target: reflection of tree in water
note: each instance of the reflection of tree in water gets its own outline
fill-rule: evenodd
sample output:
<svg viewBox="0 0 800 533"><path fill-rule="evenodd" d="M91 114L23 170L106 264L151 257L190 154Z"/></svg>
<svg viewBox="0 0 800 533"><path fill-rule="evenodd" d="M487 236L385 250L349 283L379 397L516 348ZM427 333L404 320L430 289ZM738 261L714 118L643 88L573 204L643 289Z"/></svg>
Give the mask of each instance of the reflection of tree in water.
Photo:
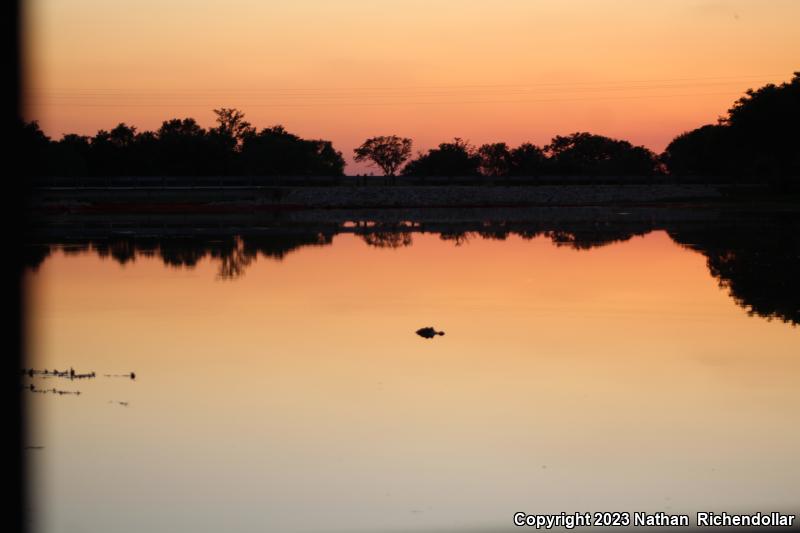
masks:
<svg viewBox="0 0 800 533"><path fill-rule="evenodd" d="M219 255L220 264L218 272L218 277L222 279L234 279L243 275L246 269L257 256L257 252L246 250L241 239L237 239L234 247Z"/></svg>
<svg viewBox="0 0 800 533"><path fill-rule="evenodd" d="M470 232L453 230L454 231L441 231L439 236L441 240L446 241L452 241L456 246L460 246L468 243L471 237Z"/></svg>
<svg viewBox="0 0 800 533"><path fill-rule="evenodd" d="M800 323L800 290L796 276L800 269L800 226L796 217L773 217L767 219L735 221L725 218L704 224L632 222L513 223L444 224L429 227L417 226L421 230L438 233L440 238L460 246L475 238L502 240L513 234L527 240L539 237L548 238L555 245L585 250L627 240L655 229L665 229L676 242L706 255L709 271L729 293L736 303L754 314L796 324ZM140 256L160 258L165 265L191 269L207 256L219 261L219 279L236 279L260 256L279 260L300 247L329 245L337 232L347 230L337 225L320 230L303 229L244 237L230 236L214 239L184 238L128 238L53 245L30 246L25 257L28 266L35 269L49 256L53 248L59 248L69 254L86 252L93 248L97 254L125 264ZM401 224L357 227L355 233L369 245L382 248L397 248L413 245L413 230Z"/></svg>
<svg viewBox="0 0 800 533"><path fill-rule="evenodd" d="M25 247L24 254L24 264L29 268L34 271L38 270L39 266L50 256L52 249L50 245L35 244L37 245L30 245Z"/></svg>
<svg viewBox="0 0 800 533"><path fill-rule="evenodd" d="M246 253L254 257L258 254L274 259L281 260L290 253L300 248L308 246L323 246L331 244L336 231L326 230L324 231L300 231L288 233L281 233L244 237L242 241Z"/></svg>
<svg viewBox="0 0 800 533"><path fill-rule="evenodd" d="M491 240L505 241L509 237L509 232L503 227L489 227L477 232L480 237L484 239Z"/></svg>
<svg viewBox="0 0 800 533"><path fill-rule="evenodd" d="M593 229L568 231L556 230L546 231L542 234L551 240L553 244L559 247L564 246L580 250L586 250L597 247L605 246L614 243L627 241L634 236L643 235L651 230L634 231L623 229L618 229L606 228L600 229Z"/></svg>
<svg viewBox="0 0 800 533"><path fill-rule="evenodd" d="M206 243L203 245L202 241L191 239L170 239L164 241L158 245L155 254L160 257L164 264L173 267L194 267L206 256L217 243Z"/></svg>
<svg viewBox="0 0 800 533"><path fill-rule="evenodd" d="M110 258L123 265L133 262L139 257L158 257L166 266L178 268L194 268L205 258L217 259L220 264L218 274L220 279L232 279L243 275L247 267L260 255L280 261L291 252L305 246L331 244L333 232L310 231L284 234L265 235L243 238L232 236L218 239L182 238L124 238L96 240L91 242L50 245L32 245L27 247L25 257L26 265L33 270L37 269L55 249L59 249L69 256L93 250L101 258Z"/></svg>
<svg viewBox="0 0 800 533"><path fill-rule="evenodd" d="M541 234L541 232L534 230L529 230L523 229L516 232L519 237L525 240L530 240L535 238Z"/></svg>
<svg viewBox="0 0 800 533"><path fill-rule="evenodd" d="M705 227L691 230L670 230L669 235L677 242L706 256L709 271L717 280L720 287L726 289L737 304L747 309L749 314L800 325L800 284L797 279L800 272L800 223L796 220L776 218L760 225L749 224Z"/></svg>
<svg viewBox="0 0 800 533"><path fill-rule="evenodd" d="M494 240L504 240L513 235L529 241L541 236L547 238L555 245L569 247L578 250L586 250L628 240L634 236L644 235L653 229L650 224L628 225L624 227L588 227L584 224L576 224L571 226L567 224L560 225L557 229L552 229L552 223L549 227L529 225L525 227L500 224L492 226L488 224L476 231L441 231L440 236L441 240L452 241L457 246L467 243L473 238L478 238Z"/></svg>
<svg viewBox="0 0 800 533"><path fill-rule="evenodd" d="M360 236L368 245L380 248L388 248L395 249L412 245L413 243L412 234L408 231L379 231L361 234Z"/></svg>
<svg viewBox="0 0 800 533"><path fill-rule="evenodd" d="M121 264L126 264L135 260L137 251L135 242L126 239L109 242L98 243L94 244L94 248L99 256L104 258L109 256Z"/></svg>
<svg viewBox="0 0 800 533"><path fill-rule="evenodd" d="M80 255L90 250L91 244L87 242L83 242L81 243L73 243L65 245L61 247L62 250L65 255Z"/></svg>
<svg viewBox="0 0 800 533"><path fill-rule="evenodd" d="M320 246L330 244L332 240L332 235L318 232L305 233L276 234L243 238L237 237L232 239L223 246L218 246L210 252L211 257L220 261L218 277L222 279L235 279L243 275L248 267L256 260L259 255L280 261L291 252L304 246Z"/></svg>

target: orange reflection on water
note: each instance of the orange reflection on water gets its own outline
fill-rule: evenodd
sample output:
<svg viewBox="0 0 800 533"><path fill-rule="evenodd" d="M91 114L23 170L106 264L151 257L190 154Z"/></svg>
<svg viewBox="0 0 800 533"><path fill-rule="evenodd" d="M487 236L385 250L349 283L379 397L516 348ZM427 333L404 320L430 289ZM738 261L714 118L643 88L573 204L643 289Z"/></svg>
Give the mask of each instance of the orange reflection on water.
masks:
<svg viewBox="0 0 800 533"><path fill-rule="evenodd" d="M235 281L218 280L216 263L206 259L193 269L165 268L159 260L140 257L124 266L90 255L52 255L30 279L30 366L137 373L137 381L104 379L73 385L85 392L79 398L30 395L31 444L45 447L31 452L36 526L46 532L66 522L88 531L206 531L443 530L465 526L508 527L513 511L546 512L608 510L790 510L800 498L796 485L800 364L797 328L747 316L710 277L703 256L675 245L664 232L586 251L555 247L548 239L473 240L459 247L430 234L413 234L414 246L394 250L370 248L353 235L338 235L331 246L302 248L279 262L261 258ZM428 341L414 335L415 329L431 324L447 334ZM129 401L129 408L107 403L111 399Z"/></svg>

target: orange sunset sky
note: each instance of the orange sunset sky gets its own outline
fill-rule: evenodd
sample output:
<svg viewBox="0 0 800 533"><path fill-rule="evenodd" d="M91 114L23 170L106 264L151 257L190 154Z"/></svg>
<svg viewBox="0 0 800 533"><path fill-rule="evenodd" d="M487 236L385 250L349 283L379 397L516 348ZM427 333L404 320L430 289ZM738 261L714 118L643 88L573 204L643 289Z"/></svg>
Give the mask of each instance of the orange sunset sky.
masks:
<svg viewBox="0 0 800 533"><path fill-rule="evenodd" d="M580 130L624 138L660 152L677 133L716 120L745 89L788 80L800 66L800 2L792 0L303 0L283 1L243 0L30 0L24 3L25 119L37 119L46 133L58 139L65 132L88 134L124 121L141 129L156 129L165 118L193 116L204 126L212 125L214 107L240 107L255 126L282 125L303 137L330 139L345 154L350 172L367 170L352 163L352 148L371 135L397 134L414 138L415 149L425 149L458 135L475 144L493 141L546 143L552 136Z"/></svg>

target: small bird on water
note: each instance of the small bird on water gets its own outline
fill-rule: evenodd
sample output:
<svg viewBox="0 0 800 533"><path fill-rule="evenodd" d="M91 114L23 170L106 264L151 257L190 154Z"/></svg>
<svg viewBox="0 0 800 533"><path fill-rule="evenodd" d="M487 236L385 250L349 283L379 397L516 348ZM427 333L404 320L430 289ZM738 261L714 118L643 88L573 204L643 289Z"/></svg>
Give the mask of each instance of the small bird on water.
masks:
<svg viewBox="0 0 800 533"><path fill-rule="evenodd" d="M426 327L417 329L416 334L426 339L430 339L438 335L442 337L445 333L442 331L437 331L432 327Z"/></svg>

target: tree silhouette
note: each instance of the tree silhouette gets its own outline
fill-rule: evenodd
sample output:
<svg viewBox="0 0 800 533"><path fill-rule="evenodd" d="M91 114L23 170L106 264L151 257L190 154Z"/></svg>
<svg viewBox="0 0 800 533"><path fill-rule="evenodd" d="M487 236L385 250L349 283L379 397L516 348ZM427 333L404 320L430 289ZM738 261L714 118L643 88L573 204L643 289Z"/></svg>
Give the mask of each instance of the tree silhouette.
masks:
<svg viewBox="0 0 800 533"><path fill-rule="evenodd" d="M800 177L800 72L796 72L790 82L779 85L769 84L757 90L748 90L745 95L734 103L721 123L729 127L733 146L733 153L738 155L739 165L751 174L763 176L776 185L783 185L787 176Z"/></svg>
<svg viewBox="0 0 800 533"><path fill-rule="evenodd" d="M733 170L729 156L727 147L729 143L729 130L726 126L718 125L706 125L689 132L684 133L673 139L660 158L672 174L685 175L706 176L727 174Z"/></svg>
<svg viewBox="0 0 800 533"><path fill-rule="evenodd" d="M543 149L527 142L512 150L504 143L483 144L478 150L459 138L419 154L401 169L406 176L536 176L548 172L566 175L628 176L657 174L666 168L671 174L746 178L780 187L800 184L800 73L795 73L791 81L747 91L715 125L706 125L677 136L658 159L649 149L625 141L584 132L555 137ZM17 143L23 176L210 176L233 175L342 176L346 163L330 141L303 139L277 126L256 131L238 108L215 108L216 126L206 130L192 118L175 118L164 121L157 131L140 131L124 122L109 130L99 130L92 138L69 133L57 142L44 135L37 122L18 122ZM379 166L387 176L394 176L411 155L411 139L394 136L373 137L354 150L356 162L369 161Z"/></svg>
<svg viewBox="0 0 800 533"><path fill-rule="evenodd" d="M485 144L480 147L477 152L480 159L480 170L483 175L494 177L505 176L509 174L512 165L511 160L511 154L506 143L495 143L491 144Z"/></svg>
<svg viewBox="0 0 800 533"><path fill-rule="evenodd" d="M239 110L234 108L221 108L212 110L216 116L217 127L211 130L211 134L217 134L221 137L229 142L231 147L238 150L241 146L245 137L256 132L250 123L244 120L245 114Z"/></svg>
<svg viewBox="0 0 800 533"><path fill-rule="evenodd" d="M709 125L681 134L670 143L662 157L670 173L678 175L692 174L705 176L722 175L734 175L742 179L749 178L778 187L800 182L800 85L800 72L795 72L791 81L779 85L769 84L755 90L749 89L742 98L738 99L716 125Z"/></svg>
<svg viewBox="0 0 800 533"><path fill-rule="evenodd" d="M339 176L344 172L344 159L329 141L303 139L278 126L257 132L244 118L244 112L231 108L214 109L218 124L207 131L192 118L174 118L164 121L156 131L138 131L135 127L122 123L109 130L100 129L92 138L70 133L57 142L51 141L41 130L37 122L19 122L17 133L20 147L19 154L25 174L32 176L210 176L236 175Z"/></svg>
<svg viewBox="0 0 800 533"><path fill-rule="evenodd" d="M411 156L412 143L411 139L393 135L391 136L380 136L367 139L362 145L354 149L354 161L358 162L369 161L381 168L384 175L393 177L398 169Z"/></svg>
<svg viewBox="0 0 800 533"><path fill-rule="evenodd" d="M649 150L640 146L633 146L629 142L583 132L579 132L566 136L556 136L545 148L556 171L562 174L581 175L600 175L604 176L615 175L623 176L632 175L650 175L655 173L657 168L657 157Z"/></svg>
<svg viewBox="0 0 800 533"><path fill-rule="evenodd" d="M475 176L479 174L480 157L476 152L473 146L459 138L455 138L452 143L442 143L437 148L429 150L427 154L420 153L417 158L409 162L403 170L403 175L414 176Z"/></svg>
<svg viewBox="0 0 800 533"><path fill-rule="evenodd" d="M543 150L539 147L530 143L524 143L510 152L511 157L509 174L515 176L538 176L547 170L549 162Z"/></svg>
<svg viewBox="0 0 800 533"><path fill-rule="evenodd" d="M89 137L73 134L67 134L62 137L62 139L57 142L52 143L51 160L52 165L50 174L60 174L73 177L90 175L89 166L91 146Z"/></svg>
<svg viewBox="0 0 800 533"><path fill-rule="evenodd" d="M182 119L171 119L163 122L156 134L157 142L155 155L159 169L167 175L208 175L208 167L203 163L208 154L206 143L206 132L192 117Z"/></svg>
<svg viewBox="0 0 800 533"><path fill-rule="evenodd" d="M246 174L253 175L338 176L343 174L345 163L341 153L333 149L332 145L329 141L315 140L306 140L288 132L281 125L270 128L266 128L257 133L248 134L244 139L241 151L242 164Z"/></svg>
<svg viewBox="0 0 800 533"><path fill-rule="evenodd" d="M19 121L17 136L19 151L18 156L20 160L22 169L25 174L34 176L43 174L46 170L45 164L47 152L50 146L51 141L49 137L44 134L37 121L25 122Z"/></svg>

